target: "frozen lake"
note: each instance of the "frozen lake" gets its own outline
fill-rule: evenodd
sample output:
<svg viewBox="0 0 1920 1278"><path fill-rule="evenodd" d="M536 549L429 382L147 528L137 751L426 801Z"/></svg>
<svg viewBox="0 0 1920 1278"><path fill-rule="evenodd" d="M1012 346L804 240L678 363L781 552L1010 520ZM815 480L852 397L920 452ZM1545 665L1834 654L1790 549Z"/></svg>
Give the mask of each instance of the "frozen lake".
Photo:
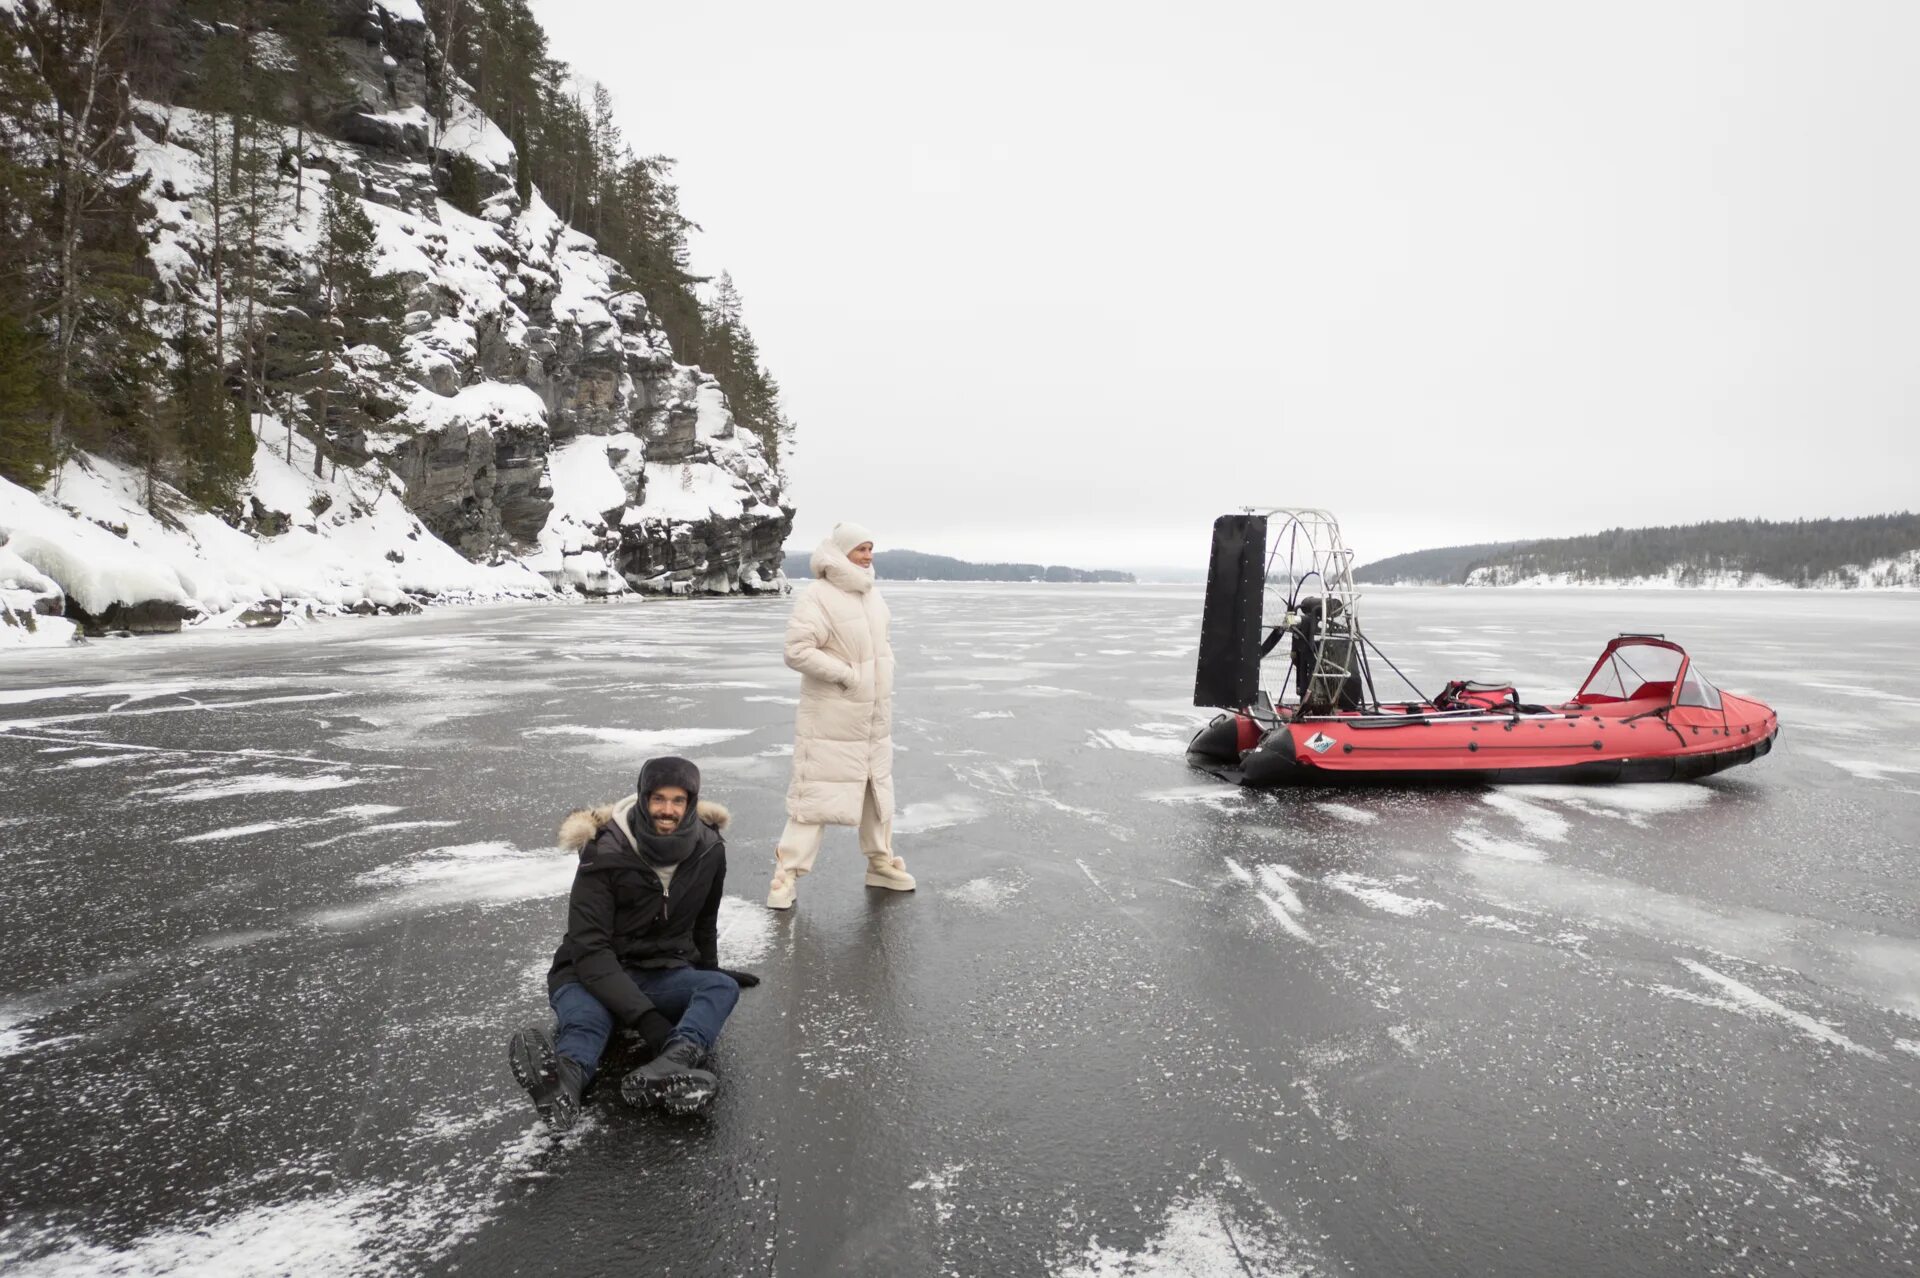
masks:
<svg viewBox="0 0 1920 1278"><path fill-rule="evenodd" d="M781 665L782 601L469 609L276 633L97 643L82 652L0 657L0 878L8 962L0 980L0 1266L10 1273L1173 1274L1911 1274L1920 1228L1920 596L1375 590L1365 604L1369 633L1429 693L1448 677L1512 678L1526 700L1561 699L1615 631L1665 631L1722 687L1772 702L1784 728L1771 756L1693 786L1245 794L1185 768L1199 588L894 585L900 851L922 885L912 897L864 891L852 831L834 831L791 916L760 907L781 819L796 678ZM734 814L722 958L766 977L743 997L718 1054L723 1093L706 1121L626 1112L605 1088L574 1133L549 1137L504 1064L508 1031L545 1014L544 973L561 932L571 865L551 844L567 810L627 794L646 754L687 752Z"/></svg>

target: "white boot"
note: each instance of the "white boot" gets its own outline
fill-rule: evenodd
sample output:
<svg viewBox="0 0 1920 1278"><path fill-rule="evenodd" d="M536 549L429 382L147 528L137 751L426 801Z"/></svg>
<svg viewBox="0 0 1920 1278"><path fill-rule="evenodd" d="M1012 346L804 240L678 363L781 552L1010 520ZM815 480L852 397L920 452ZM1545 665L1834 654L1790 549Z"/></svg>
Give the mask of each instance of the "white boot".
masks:
<svg viewBox="0 0 1920 1278"><path fill-rule="evenodd" d="M783 869L776 872L772 880L767 900L767 908L775 910L784 910L791 909L795 903L797 892L796 876L789 871Z"/></svg>
<svg viewBox="0 0 1920 1278"><path fill-rule="evenodd" d="M868 855L869 868L864 885L898 891L914 891L917 882L905 869L904 860L897 856L881 853Z"/></svg>

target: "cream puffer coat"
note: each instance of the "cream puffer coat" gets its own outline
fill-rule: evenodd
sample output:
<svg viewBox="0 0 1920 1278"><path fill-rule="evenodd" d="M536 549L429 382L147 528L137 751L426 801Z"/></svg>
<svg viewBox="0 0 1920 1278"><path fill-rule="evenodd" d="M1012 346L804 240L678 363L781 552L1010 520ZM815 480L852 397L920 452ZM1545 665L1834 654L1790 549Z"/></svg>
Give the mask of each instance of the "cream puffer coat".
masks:
<svg viewBox="0 0 1920 1278"><path fill-rule="evenodd" d="M869 569L858 568L828 539L812 552L813 583L800 594L785 633L785 663L803 675L801 701L797 712L793 772L787 800L789 818L807 824L859 825L867 786L872 785L880 819L890 821L893 809L891 717L894 659L889 640L890 614Z"/></svg>

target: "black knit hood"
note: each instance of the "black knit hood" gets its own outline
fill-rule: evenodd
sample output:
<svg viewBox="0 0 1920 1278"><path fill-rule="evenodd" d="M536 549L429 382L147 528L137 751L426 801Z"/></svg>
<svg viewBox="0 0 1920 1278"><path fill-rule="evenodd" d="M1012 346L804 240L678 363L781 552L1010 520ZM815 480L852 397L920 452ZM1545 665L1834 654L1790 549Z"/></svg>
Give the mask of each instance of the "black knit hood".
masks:
<svg viewBox="0 0 1920 1278"><path fill-rule="evenodd" d="M629 817L629 830L636 848L648 860L659 865L678 865L697 849L701 835L699 807L700 771L690 760L675 755L649 759L642 767L637 784L638 800ZM655 832L646 805L652 793L665 787L680 787L688 793L687 809L674 833L664 835Z"/></svg>

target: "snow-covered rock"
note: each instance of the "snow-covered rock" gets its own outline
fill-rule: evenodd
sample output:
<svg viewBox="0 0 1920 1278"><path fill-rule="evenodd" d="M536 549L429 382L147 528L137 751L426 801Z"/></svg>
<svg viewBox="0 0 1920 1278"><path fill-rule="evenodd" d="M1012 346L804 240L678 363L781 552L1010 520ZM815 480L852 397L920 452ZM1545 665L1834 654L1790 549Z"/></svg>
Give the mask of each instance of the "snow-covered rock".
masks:
<svg viewBox="0 0 1920 1278"><path fill-rule="evenodd" d="M443 126L424 108L426 30L414 0L378 0L354 10L359 108L339 136L281 137L295 163L265 234L269 259L293 293L312 268L330 187L352 193L373 222L380 270L400 276L408 293L403 357L395 364L370 347L349 352L356 384L394 407L394 416L362 434L331 440L316 480L312 445L269 416L256 421L259 445L238 528L167 490L150 503L143 480L104 458L76 457L38 495L7 484L0 494L0 589L9 616L63 615L95 628L170 628L220 617L412 606L415 601L558 592L773 590L793 513L757 439L737 427L714 379L680 363L642 296L590 238L566 226L537 191L524 203L513 193L514 148L498 125L460 96ZM137 113L136 165L151 177L150 251L163 301L211 300L207 148L213 122L190 110L147 103ZM478 217L442 199L448 157L468 157L489 177Z"/></svg>

